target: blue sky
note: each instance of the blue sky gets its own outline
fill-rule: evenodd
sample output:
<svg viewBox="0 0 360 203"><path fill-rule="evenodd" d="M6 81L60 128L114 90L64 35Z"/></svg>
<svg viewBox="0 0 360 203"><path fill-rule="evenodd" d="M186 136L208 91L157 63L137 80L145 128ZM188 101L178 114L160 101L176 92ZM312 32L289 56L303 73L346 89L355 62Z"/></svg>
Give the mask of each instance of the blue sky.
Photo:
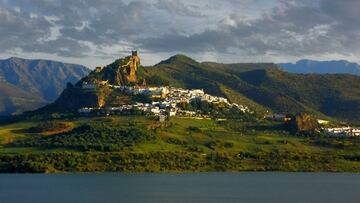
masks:
<svg viewBox="0 0 360 203"><path fill-rule="evenodd" d="M360 0L220 0L113 0L0 0L0 58L6 58L12 56L31 58L42 58L58 60L86 65L91 68L100 65L105 65L116 59L126 55L133 49L140 49L143 64L150 65L177 53L182 53L201 61L214 61L226 63L245 62L286 62L306 58L322 60L337 59L345 59L359 63L360 47Z"/></svg>

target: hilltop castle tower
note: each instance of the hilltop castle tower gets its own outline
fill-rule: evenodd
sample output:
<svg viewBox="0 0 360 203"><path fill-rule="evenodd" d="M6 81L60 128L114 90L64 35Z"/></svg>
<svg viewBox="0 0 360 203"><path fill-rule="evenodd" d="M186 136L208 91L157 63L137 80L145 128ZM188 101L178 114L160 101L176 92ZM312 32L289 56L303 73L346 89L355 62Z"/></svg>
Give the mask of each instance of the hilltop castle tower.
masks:
<svg viewBox="0 0 360 203"><path fill-rule="evenodd" d="M140 60L139 53L137 50L131 52L131 56L126 57L124 62L120 65L117 71L117 83L120 85L128 84L130 81L130 83L134 83L137 82L136 73L137 69L140 65Z"/></svg>
<svg viewBox="0 0 360 203"><path fill-rule="evenodd" d="M137 68L140 64L140 61L139 52L137 49L136 51L132 51L132 55L130 57L130 62L129 67L130 65L130 70L128 78L129 83L130 82L136 82L136 74Z"/></svg>

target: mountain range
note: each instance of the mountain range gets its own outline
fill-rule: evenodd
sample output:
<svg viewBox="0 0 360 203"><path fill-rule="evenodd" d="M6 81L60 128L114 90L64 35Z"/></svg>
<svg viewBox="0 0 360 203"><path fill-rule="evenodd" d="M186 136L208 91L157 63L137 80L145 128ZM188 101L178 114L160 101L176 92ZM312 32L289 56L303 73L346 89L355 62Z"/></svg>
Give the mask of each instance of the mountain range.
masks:
<svg viewBox="0 0 360 203"><path fill-rule="evenodd" d="M283 70L294 73L316 73L327 74L325 73L332 74L343 73L347 74L360 75L360 66L359 64L350 62L345 60L331 61L321 61L309 60L303 59L305 60L300 60L295 63L282 63L278 64Z"/></svg>
<svg viewBox="0 0 360 203"><path fill-rule="evenodd" d="M226 64L205 62L201 63L183 55L176 55L155 65L146 67L140 66L137 71L137 77L139 82L146 81L148 85L181 87L186 89L201 88L211 94L228 98L232 102L247 105L261 116L270 112L277 113L289 114L304 112L310 113L322 118L359 123L360 119L360 77L348 74L296 74L283 71L276 64L268 63ZM101 88L97 91L93 92L81 89L82 82L87 81L109 81L111 85L116 80L117 74L112 74L119 67L122 60L116 60L115 62L105 67L101 72L93 71L87 76L80 81L73 87L67 88L61 95L54 104L50 105L54 109L70 110L75 111L82 106L113 103L115 99L120 98L111 94L111 90ZM121 103L121 101L116 101L116 103Z"/></svg>
<svg viewBox="0 0 360 203"><path fill-rule="evenodd" d="M98 67L74 84L67 84L65 89L54 102L34 111L30 111L21 115L0 118L0 172L12 173L31 172L53 173L64 172L152 172L267 171L320 172L360 172L359 153L360 141L354 138L338 138L339 134L329 134L326 129L335 126L344 126L338 121L345 121L344 125L360 124L360 77L349 74L296 74L283 71L276 64L268 63L239 64L201 63L183 55L176 55L153 66L141 66L137 53L132 52L132 56L119 59L104 67ZM36 98L12 84L6 82L9 93L13 92L12 88L18 88L20 94L28 95L24 103ZM236 111L233 105L223 105L230 102L249 107L251 111ZM269 120L264 117L278 114L288 114L284 120ZM329 120L329 126L324 129L317 125L316 118ZM208 102L212 96L226 97L228 101L223 101ZM166 113L177 109L182 112L173 117ZM175 98L177 102L163 102ZM167 88L163 86L171 86L180 88ZM194 90L199 88L205 91Z"/></svg>
<svg viewBox="0 0 360 203"><path fill-rule="evenodd" d="M48 60L32 60L13 57L5 60L0 60L0 115L7 115L19 113L29 110L33 110L42 106L55 100L63 90L68 82L74 83L89 73L89 69L81 65L71 64Z"/></svg>
<svg viewBox="0 0 360 203"><path fill-rule="evenodd" d="M168 85L190 89L195 88L201 88L211 94L228 98L231 102L240 103L248 106L260 114L273 113L287 113L308 112L324 118L332 118L344 121L359 123L360 119L360 77L354 74L339 74L334 70L350 73L350 67L356 71L357 64L341 61L329 62L301 61L297 63L301 67L307 67L307 71L298 69L298 73L309 73L305 74L290 73L290 68L285 70L286 64L262 63L244 63L226 64L210 62L198 62L184 55L176 55L153 66L140 66L136 73L139 82L146 81L148 85ZM90 91L80 91L76 88L68 88L60 95L67 82L76 83L74 87L80 87L82 82L94 79L113 82L119 76L115 73L123 59L117 60L104 68L103 72L91 71L83 66L43 60L29 60L17 58L12 58L0 61L0 114L11 114L34 109L56 100L51 106L57 109L74 110L87 104L98 104L100 95L105 103L114 98L106 91L97 92L94 96ZM319 74L321 64L328 67L338 67L326 72L335 74Z"/></svg>

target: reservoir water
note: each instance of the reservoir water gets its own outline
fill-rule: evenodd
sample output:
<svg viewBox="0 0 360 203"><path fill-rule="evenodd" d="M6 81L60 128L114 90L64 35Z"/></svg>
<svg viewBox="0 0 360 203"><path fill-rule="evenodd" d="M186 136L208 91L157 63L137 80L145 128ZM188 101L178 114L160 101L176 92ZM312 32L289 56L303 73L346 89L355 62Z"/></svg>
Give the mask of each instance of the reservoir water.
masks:
<svg viewBox="0 0 360 203"><path fill-rule="evenodd" d="M184 174L153 174L149 173L141 174L100 174L6 174L0 175L0 203L91 203L146 202L197 202L201 203L222 202L233 202L256 203L261 202L272 203L295 203L299 202L310 203L333 202L360 203L360 174L316 173L206 173Z"/></svg>

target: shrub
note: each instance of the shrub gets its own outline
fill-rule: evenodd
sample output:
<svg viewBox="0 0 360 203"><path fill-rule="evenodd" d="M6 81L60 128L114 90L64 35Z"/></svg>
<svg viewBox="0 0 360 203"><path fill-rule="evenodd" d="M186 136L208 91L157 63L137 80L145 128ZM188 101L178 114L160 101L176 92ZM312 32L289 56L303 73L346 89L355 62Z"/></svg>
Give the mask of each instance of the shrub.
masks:
<svg viewBox="0 0 360 203"><path fill-rule="evenodd" d="M30 133L40 133L52 131L56 131L65 129L69 127L69 124L63 122L53 121L45 121L47 122L43 122L34 127L29 128L27 131Z"/></svg>

